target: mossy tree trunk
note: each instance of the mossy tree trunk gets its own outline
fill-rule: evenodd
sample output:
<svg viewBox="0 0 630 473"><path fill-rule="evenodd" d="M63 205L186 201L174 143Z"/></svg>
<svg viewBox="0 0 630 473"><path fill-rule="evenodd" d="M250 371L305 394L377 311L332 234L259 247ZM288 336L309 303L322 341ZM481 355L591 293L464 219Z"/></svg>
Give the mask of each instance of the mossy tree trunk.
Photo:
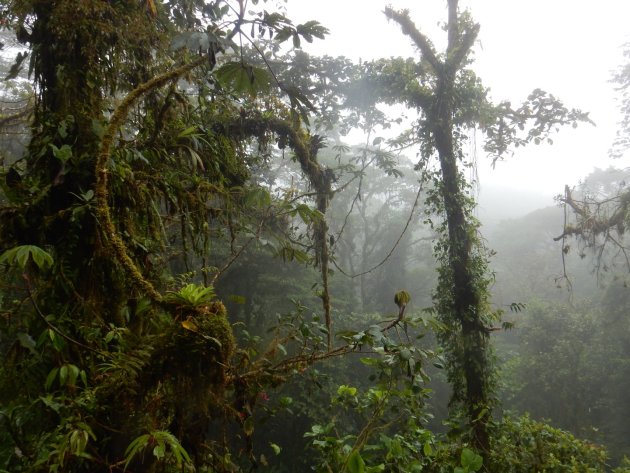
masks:
<svg viewBox="0 0 630 473"><path fill-rule="evenodd" d="M443 60L437 53L429 41L416 27L406 12L398 12L388 8L385 14L400 25L403 32L411 38L431 70L435 83L431 94L418 101L421 110L426 117L428 136L439 160L440 178L437 191L441 201L441 210L446 222L446 233L443 243L443 258L436 298L439 316L446 324L450 334L443 338L449 359L449 378L454 388L453 401L457 404L462 403L466 411L473 446L481 451L489 451L489 440L487 426L490 416L489 402L490 394L489 390L492 368L489 362L488 328L485 323L486 298L485 275L478 269L479 262L475 257L479 243L476 236L477 225L470 214L471 200L466 194L466 184L458 164L462 159L453 118L458 112L456 81L457 75L465 66L467 57L478 32L477 24L468 25L463 31L458 10L458 0L448 0L448 45Z"/></svg>

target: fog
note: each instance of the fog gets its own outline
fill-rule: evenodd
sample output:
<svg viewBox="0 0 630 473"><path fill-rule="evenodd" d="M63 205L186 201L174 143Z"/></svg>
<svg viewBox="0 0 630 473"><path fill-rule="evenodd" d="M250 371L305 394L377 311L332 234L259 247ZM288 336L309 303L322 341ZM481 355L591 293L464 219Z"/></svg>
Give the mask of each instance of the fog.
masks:
<svg viewBox="0 0 630 473"><path fill-rule="evenodd" d="M623 0L609 0L597 3L566 0L545 1L485 0L461 2L462 8L468 8L481 27L472 67L490 90L494 100L509 100L514 104L521 103L534 88L541 88L557 96L568 106L588 111L596 126L584 124L576 130L565 128L552 137L554 146L543 145L511 150L515 153L493 169L480 151L477 161L481 199L485 208L490 209L499 190L507 193L501 200L514 200L514 210L520 215L535 208L542 199L549 205L553 205L553 197L563 192L565 185L575 186L596 167L628 167L630 158L612 160L609 155L621 117L615 84L611 83L612 74L623 62L622 46L630 40L627 29L627 19L630 15L630 2ZM288 12L299 20L317 19L331 30L327 41L316 41L305 46L305 50L317 54L341 55L363 60L394 56L414 57L416 53L397 25L387 21L382 11L386 4L378 1L338 1L327 0L316 2L288 2ZM421 30L442 49L445 36L440 26L445 22L446 11L443 2L435 0L415 1L398 1L387 2L395 8L407 8ZM525 195L532 195L532 205L523 205ZM509 190L519 190L513 196Z"/></svg>

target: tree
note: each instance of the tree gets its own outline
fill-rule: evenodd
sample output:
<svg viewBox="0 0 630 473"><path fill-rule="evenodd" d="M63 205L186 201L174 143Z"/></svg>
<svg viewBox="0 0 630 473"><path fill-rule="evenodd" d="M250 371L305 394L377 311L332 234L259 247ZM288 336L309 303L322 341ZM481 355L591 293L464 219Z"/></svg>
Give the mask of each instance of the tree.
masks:
<svg viewBox="0 0 630 473"><path fill-rule="evenodd" d="M569 238L576 238L585 247L593 249L598 261L598 269L605 269L614 264L613 259L618 256L629 270L630 263L623 237L627 230L630 205L630 190L626 187L627 172L619 170L596 170L578 190L566 186L561 200L565 205L566 210L571 213L571 218L565 218L564 232L555 239L563 242L564 248L569 248ZM624 53L627 62L621 65L614 75L613 80L618 86L621 97L621 107L622 117L611 153L612 157L621 157L628 151L630 144L630 50L627 44ZM594 184L589 188L589 179Z"/></svg>
<svg viewBox="0 0 630 473"><path fill-rule="evenodd" d="M250 169L265 158L264 148L281 136L317 182L325 183L317 166L315 141L295 120L305 105L277 86L271 94L272 77L264 70L247 64L241 55L225 52L242 50L233 40L247 24L260 36L270 33L277 41L324 36L325 30L315 22L296 26L281 14L260 9L249 18L243 1L77 1L41 2L2 2L1 19L27 48L37 93L26 154L3 170L4 200L0 213L0 262L5 269L2 280L2 336L0 466L11 471L107 471L171 469L187 464L222 471L233 469L229 446L222 438L217 422L239 427L251 460L251 411L260 375L271 383L269 352L257 363L241 351L241 375L232 366L237 343L224 306L210 285L248 245L247 240L237 249L236 235L250 234L250 242L278 221L277 215L297 211L288 203L274 212L268 192L249 184ZM230 256L216 268L208 266L208 255L222 237L232 244ZM257 101L259 92L269 98L266 109ZM19 54L15 67L19 67L27 55Z"/></svg>
<svg viewBox="0 0 630 473"><path fill-rule="evenodd" d="M491 104L487 98L487 93L471 70L467 68L473 46L479 30L468 14L459 12L457 0L448 0L448 18L445 28L448 41L446 51L440 55L428 38L418 30L406 11L385 10L386 16L396 22L421 53L421 59L414 69L405 63L393 62L380 67L380 78L389 88L389 94L381 97L392 102L402 102L419 112L416 131L409 140L420 143L423 178L434 182L434 191L427 200L431 209L443 218L443 237L436 246L436 253L440 262L438 287L435 293L436 311L446 326L441 338L448 355L449 380L453 387L453 403L460 404L465 408L473 446L482 451L489 451L489 438L487 428L491 413L493 368L490 360L489 335L499 315L490 308L486 251L477 235L478 224L472 215L474 200L465 192L468 186L460 168L465 161L461 145L467 130L478 126L487 136L484 148L496 161L513 145L519 146L532 142L539 144L556 125L588 119L585 114L565 109L554 97L536 89L519 109L513 110L509 103ZM435 152L440 169L432 172L427 166ZM518 135L527 125L532 127L523 135Z"/></svg>

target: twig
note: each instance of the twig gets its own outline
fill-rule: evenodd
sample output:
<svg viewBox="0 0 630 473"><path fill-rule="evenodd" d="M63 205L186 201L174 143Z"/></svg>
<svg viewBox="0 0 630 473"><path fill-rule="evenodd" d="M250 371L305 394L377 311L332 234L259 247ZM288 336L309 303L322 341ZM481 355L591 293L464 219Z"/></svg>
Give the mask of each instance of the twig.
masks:
<svg viewBox="0 0 630 473"><path fill-rule="evenodd" d="M93 348L78 341L64 333L50 322L43 313L36 302L32 292L28 275L25 272L22 276L25 282L25 287L29 298L36 312L49 328L66 340L82 348L102 356L111 357L110 354Z"/></svg>
<svg viewBox="0 0 630 473"><path fill-rule="evenodd" d="M396 241L386 256L377 264L371 268L365 271L352 275L349 274L345 271L338 265L334 259L332 261L334 266L344 275L353 279L364 275L372 272L377 269L384 264L389 259L396 249L409 227L413 218L413 216L418 205L420 196L423 189L423 184L421 183L418 191L413 205L408 218L404 227L401 233Z"/></svg>

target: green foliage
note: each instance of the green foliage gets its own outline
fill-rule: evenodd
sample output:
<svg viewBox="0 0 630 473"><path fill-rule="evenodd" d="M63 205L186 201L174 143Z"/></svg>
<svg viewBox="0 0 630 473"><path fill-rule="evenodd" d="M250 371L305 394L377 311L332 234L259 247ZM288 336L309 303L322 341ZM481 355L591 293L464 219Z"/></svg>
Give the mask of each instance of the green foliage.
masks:
<svg viewBox="0 0 630 473"><path fill-rule="evenodd" d="M215 75L221 85L237 93L249 93L255 96L258 92L262 93L269 92L272 79L272 77L267 70L239 62L231 62L223 65L215 71Z"/></svg>
<svg viewBox="0 0 630 473"><path fill-rule="evenodd" d="M436 356L431 350L397 342L375 325L366 330L359 332L346 331L340 334L342 338L364 350L374 351L375 355L361 358L361 362L367 370L365 376L370 382L363 388L347 384L339 385L331 396L332 411L328 413L329 422L325 424L315 424L304 436L311 439L311 445L318 453L317 471L411 472L422 471L423 465L429 464L433 449L434 435L424 427L429 415L426 410L425 401L431 392L424 384L429 380L423 366Z"/></svg>
<svg viewBox="0 0 630 473"><path fill-rule="evenodd" d="M28 263L31 261L36 265L38 269L43 270L49 268L53 265L54 261L52 257L49 253L37 246L31 245L21 245L8 250L7 250L0 255L0 264L5 263L11 266L16 266L23 270L26 269Z"/></svg>
<svg viewBox="0 0 630 473"><path fill-rule="evenodd" d="M179 290L167 293L164 298L165 302L171 303L180 307L191 308L206 306L216 298L216 295L212 286L205 287L194 284L188 284Z"/></svg>
<svg viewBox="0 0 630 473"><path fill-rule="evenodd" d="M606 462L607 456L604 449L594 444L576 439L572 434L540 422L536 422L527 417L515 419L506 416L499 424L494 435L493 449L489 461L492 466L492 471L511 473L530 471L578 472L593 473L606 471Z"/></svg>
<svg viewBox="0 0 630 473"><path fill-rule="evenodd" d="M517 323L517 339L504 346L513 353L503 367L503 401L507 408L530 413L536 419L549 419L550 423L596 442L607 445L614 463L620 461L628 448L627 436L628 428L624 420L628 414L625 392L629 366L623 354L630 335L622 323L630 295L620 283L608 288L602 302L597 305L585 300L573 308L558 304L530 304Z"/></svg>
<svg viewBox="0 0 630 473"><path fill-rule="evenodd" d="M460 461L461 466L459 466L454 469L454 473L462 473L475 472L480 470L483 464L483 458L477 454L473 451L467 448L463 448L462 451Z"/></svg>
<svg viewBox="0 0 630 473"><path fill-rule="evenodd" d="M177 467L181 468L183 463L191 464L191 458L174 435L167 431L154 431L138 437L131 442L125 451L125 470L136 456L142 454L147 447L153 447L151 453L157 461L163 461L168 462L170 455L173 458Z"/></svg>

